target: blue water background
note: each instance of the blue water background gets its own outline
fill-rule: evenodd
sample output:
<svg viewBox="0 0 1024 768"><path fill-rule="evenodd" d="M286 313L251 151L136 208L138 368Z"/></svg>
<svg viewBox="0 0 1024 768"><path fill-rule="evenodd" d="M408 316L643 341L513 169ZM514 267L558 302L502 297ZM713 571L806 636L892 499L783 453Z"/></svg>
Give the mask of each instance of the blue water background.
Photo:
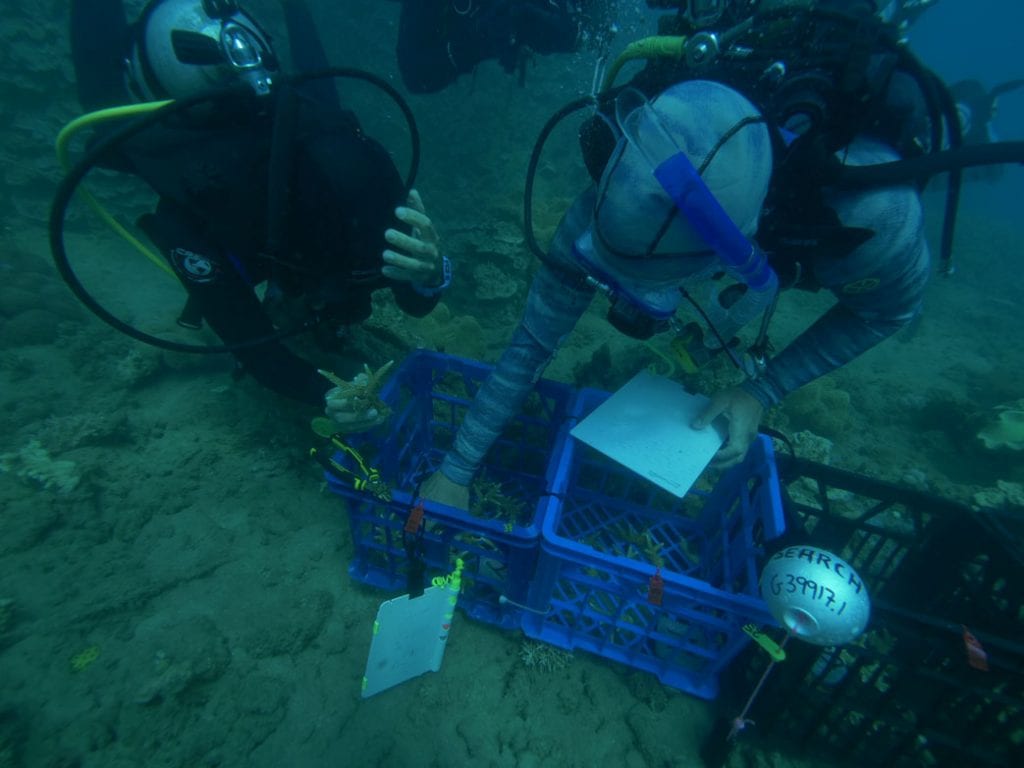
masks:
<svg viewBox="0 0 1024 768"><path fill-rule="evenodd" d="M921 16L910 32L911 45L925 63L948 83L968 78L976 79L989 88L1012 79L1024 78L1024 57L1021 53L1021 45L1024 40L1024 4L1018 0L941 0ZM1024 191L1024 167L1010 165L996 182L968 183L963 194L963 209L968 213L984 210L1001 217L1019 217L1021 195ZM1000 140L1024 140L1024 88L1001 97L993 127Z"/></svg>

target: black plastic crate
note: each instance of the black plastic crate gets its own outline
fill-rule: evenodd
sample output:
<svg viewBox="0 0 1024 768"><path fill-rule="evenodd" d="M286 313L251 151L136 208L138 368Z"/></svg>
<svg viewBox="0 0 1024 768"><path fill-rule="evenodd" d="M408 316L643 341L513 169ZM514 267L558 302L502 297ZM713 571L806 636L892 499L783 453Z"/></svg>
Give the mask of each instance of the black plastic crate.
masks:
<svg viewBox="0 0 1024 768"><path fill-rule="evenodd" d="M788 542L807 541L835 552L856 567L872 594L873 614L867 631L857 642L838 648L818 648L795 641L787 644L788 659L773 670L749 714L757 724L741 738L753 745L818 756L832 764L863 766L1024 766L1024 569L1019 540L1024 521L1006 514L978 511L944 499L814 463L780 456L779 464L785 490ZM733 669L728 688L737 711L768 663L764 654L750 652ZM968 665L964 636L965 628L979 640L987 653L988 672Z"/></svg>

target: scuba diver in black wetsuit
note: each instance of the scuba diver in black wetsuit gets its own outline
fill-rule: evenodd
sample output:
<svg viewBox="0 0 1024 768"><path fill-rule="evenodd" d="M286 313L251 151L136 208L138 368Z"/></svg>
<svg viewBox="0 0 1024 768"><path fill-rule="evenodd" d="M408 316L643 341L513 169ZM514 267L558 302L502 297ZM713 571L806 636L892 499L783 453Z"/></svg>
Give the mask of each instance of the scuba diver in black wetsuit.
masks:
<svg viewBox="0 0 1024 768"><path fill-rule="evenodd" d="M1000 140L993 125L997 114L999 97L1007 93L1024 88L1024 79L1010 80L994 87L990 90L975 79L966 79L950 85L950 92L955 102L957 117L965 146L981 146L995 143ZM967 170L964 178L970 181L992 183L1003 177L1005 168L997 165Z"/></svg>
<svg viewBox="0 0 1024 768"><path fill-rule="evenodd" d="M440 254L436 233L417 192L408 190L385 148L364 134L355 115L341 107L332 77L301 80L287 87L267 32L232 0L151 0L135 24L127 24L121 0L72 0L71 39L80 100L86 110L168 98L183 106L102 152L98 164L139 176L159 194L159 204L138 222L187 289L189 300L179 322L187 327L207 323L244 368L262 384L288 397L322 406L331 386L314 365L287 348L269 313L275 300L301 302L305 328L315 328L336 343L338 330L370 317L372 292L388 287L402 311L418 317L430 313L450 279L450 264ZM298 0L283 3L297 67L310 70L327 65L306 6ZM359 420L361 416L328 399L328 410L338 421ZM217 87L229 89L212 102L196 96ZM113 323L135 337L154 341L137 330ZM65 259L57 262L72 288ZM263 282L268 290L261 301L255 288Z"/></svg>
<svg viewBox="0 0 1024 768"><path fill-rule="evenodd" d="M917 18L927 10L936 4L939 0L869 0L881 19L896 27L903 33L916 22Z"/></svg>
<svg viewBox="0 0 1024 768"><path fill-rule="evenodd" d="M507 72L522 71L526 51L542 54L574 51L585 45L602 46L613 31L613 26L607 18L608 0L402 0L397 49L397 58L403 81L409 90L416 93L437 92L454 82L459 75L471 72L483 61L495 58Z"/></svg>
<svg viewBox="0 0 1024 768"><path fill-rule="evenodd" d="M951 84L950 90L956 102L957 112L964 138L965 144L981 144L998 141L992 125L997 113L999 97L1013 91L1024 89L1024 79L1017 79L1005 82L989 90L978 81L973 79L968 79Z"/></svg>
<svg viewBox="0 0 1024 768"><path fill-rule="evenodd" d="M992 126L997 113L998 100L1000 96L1024 88L1024 79L1018 78L1009 80L989 89L976 79L964 79L951 84L949 90L955 102L964 145L979 145L1000 141ZM877 4L880 8L879 15L887 21L897 26L905 34L922 13L937 4L938 0L891 0ZM987 170L998 171L997 166Z"/></svg>

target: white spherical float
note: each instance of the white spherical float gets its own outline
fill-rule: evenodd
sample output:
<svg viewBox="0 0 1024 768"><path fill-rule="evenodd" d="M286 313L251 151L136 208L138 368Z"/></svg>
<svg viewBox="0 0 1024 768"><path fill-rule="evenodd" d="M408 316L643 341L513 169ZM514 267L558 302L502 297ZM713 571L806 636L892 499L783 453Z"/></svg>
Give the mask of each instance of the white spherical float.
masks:
<svg viewBox="0 0 1024 768"><path fill-rule="evenodd" d="M836 646L855 640L866 628L870 615L870 601L866 586L853 567L835 554L811 545L789 546L773 554L762 571L760 584L762 596L775 619L794 637L818 646Z"/></svg>

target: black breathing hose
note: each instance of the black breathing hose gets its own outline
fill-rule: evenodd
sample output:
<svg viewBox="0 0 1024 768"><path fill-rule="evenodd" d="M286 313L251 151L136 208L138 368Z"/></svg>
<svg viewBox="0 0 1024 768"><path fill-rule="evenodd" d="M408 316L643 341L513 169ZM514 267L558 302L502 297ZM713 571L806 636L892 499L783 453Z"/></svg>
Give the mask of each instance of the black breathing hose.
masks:
<svg viewBox="0 0 1024 768"><path fill-rule="evenodd" d="M547 254L537 241L533 226L532 208L533 192L536 170L546 142L551 133L563 119L586 106L596 104L593 97L588 96L580 98L568 103L551 116L545 124L534 145L527 170L524 192L524 236L531 252L538 258L543 260Z"/></svg>
<svg viewBox="0 0 1024 768"><path fill-rule="evenodd" d="M77 189L89 172L114 149L156 123L203 103L236 98L255 98L247 86L235 86L177 100L136 119L95 143L71 169L58 185L50 210L49 233L51 252L57 270L70 289L86 308L113 328L139 341L170 351L206 354L228 353L263 345L303 333L317 324L318 318L313 318L294 327L256 338L230 344L205 345L176 342L147 334L113 315L86 289L71 265L64 242L64 223L70 203ZM352 68L336 67L283 78L283 87L293 87L307 81L329 77L344 77L366 81L387 93L402 111L409 128L411 148L410 166L405 179L406 189L413 187L420 161L420 138L413 113L398 91L384 80L364 71Z"/></svg>
<svg viewBox="0 0 1024 768"><path fill-rule="evenodd" d="M958 149L949 149L917 157L865 166L843 166L828 183L842 189L866 189L910 183L918 179L940 173L951 172L965 168L1001 164L1024 164L1024 141L1016 141L964 146Z"/></svg>

